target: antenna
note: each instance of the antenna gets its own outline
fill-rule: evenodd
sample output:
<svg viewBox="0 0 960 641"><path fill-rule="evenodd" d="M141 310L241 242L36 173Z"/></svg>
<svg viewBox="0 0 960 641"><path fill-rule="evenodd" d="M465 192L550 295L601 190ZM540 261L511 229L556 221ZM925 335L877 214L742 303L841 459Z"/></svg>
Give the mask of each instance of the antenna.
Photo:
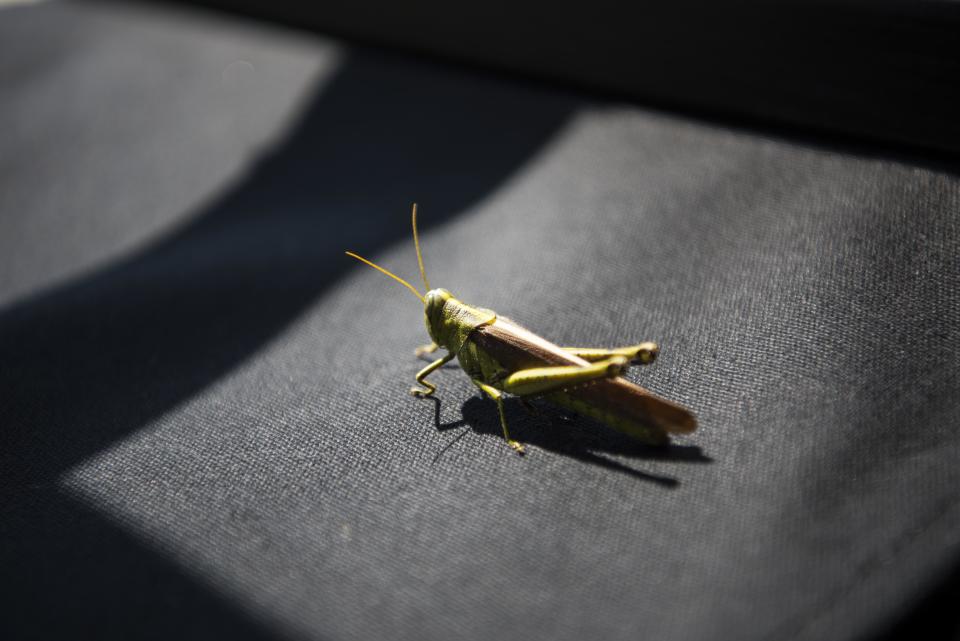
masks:
<svg viewBox="0 0 960 641"><path fill-rule="evenodd" d="M419 242L416 218L417 220L417 205L415 202L412 207L412 222L413 234L418 263L423 283L425 287L425 291L430 291L431 289L426 274Z"/></svg>
<svg viewBox="0 0 960 641"><path fill-rule="evenodd" d="M403 279L387 270L364 258L352 252L348 251L345 254L360 261L388 276L394 279L407 288L423 303L425 303L424 297L410 284Z"/></svg>

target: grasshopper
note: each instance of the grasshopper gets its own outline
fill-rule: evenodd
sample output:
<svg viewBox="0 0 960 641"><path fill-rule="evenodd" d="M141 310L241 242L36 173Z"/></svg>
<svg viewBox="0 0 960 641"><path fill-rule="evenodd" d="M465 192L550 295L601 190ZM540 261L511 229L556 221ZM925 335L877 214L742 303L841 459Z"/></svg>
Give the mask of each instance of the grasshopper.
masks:
<svg viewBox="0 0 960 641"><path fill-rule="evenodd" d="M524 446L510 436L503 400L504 393L517 395L528 408L527 399L541 398L557 406L589 417L648 444L661 445L668 443L670 434L693 432L697 424L693 414L679 405L661 398L622 377L630 366L651 364L660 352L657 343L649 342L615 349L560 347L523 328L491 310L465 304L443 288L431 289L424 266L417 229L417 207L414 203L412 214L413 237L421 276L426 293L422 294L407 281L353 252L347 254L397 281L411 291L424 306L426 326L431 343L415 350L418 357L444 349L447 353L420 370L415 377L416 384L409 393L421 398L433 395L437 389L426 377L456 357L462 369L481 392L496 402L504 439L519 454L524 454Z"/></svg>

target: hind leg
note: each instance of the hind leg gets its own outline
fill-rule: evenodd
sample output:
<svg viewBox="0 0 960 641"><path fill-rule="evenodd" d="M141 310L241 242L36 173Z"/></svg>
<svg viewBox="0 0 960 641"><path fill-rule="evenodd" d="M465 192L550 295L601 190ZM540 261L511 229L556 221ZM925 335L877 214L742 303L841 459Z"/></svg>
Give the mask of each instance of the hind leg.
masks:
<svg viewBox="0 0 960 641"><path fill-rule="evenodd" d="M656 358L659 352L658 344L651 342L645 342L637 345L613 349L591 348L563 347L564 350L589 362L596 362L609 359L615 356L621 356L627 359L631 365L652 363Z"/></svg>

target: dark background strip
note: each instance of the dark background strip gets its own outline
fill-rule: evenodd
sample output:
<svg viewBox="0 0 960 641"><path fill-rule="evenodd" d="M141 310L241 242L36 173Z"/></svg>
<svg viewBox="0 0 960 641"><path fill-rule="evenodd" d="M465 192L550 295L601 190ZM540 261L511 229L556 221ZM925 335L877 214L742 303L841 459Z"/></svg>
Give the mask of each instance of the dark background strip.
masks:
<svg viewBox="0 0 960 641"><path fill-rule="evenodd" d="M960 3L941 0L930 2L858 2L849 0L775 3L691 0L663 3L646 0L630 3L601 0L585 4L495 0L452 5L438 0L416 0L400 3L360 0L302 3L295 0L195 0L198 4L263 18L371 44L384 45L637 98L662 107L856 137L940 151L960 152L960 121L955 117L960 103Z"/></svg>

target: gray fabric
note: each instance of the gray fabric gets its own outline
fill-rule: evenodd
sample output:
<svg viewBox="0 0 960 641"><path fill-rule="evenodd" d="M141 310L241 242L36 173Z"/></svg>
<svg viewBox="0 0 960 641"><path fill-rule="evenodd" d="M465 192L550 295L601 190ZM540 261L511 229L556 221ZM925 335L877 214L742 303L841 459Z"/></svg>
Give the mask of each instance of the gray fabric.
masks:
<svg viewBox="0 0 960 641"><path fill-rule="evenodd" d="M876 634L909 610L952 567L960 550L957 455L960 178L954 165L773 137L369 52L279 30L165 9L53 3L0 11L0 391L0 561L4 606L0 637L414 639L854 639ZM657 340L662 357L632 379L695 410L701 429L668 450L647 450L591 422L507 406L515 436L529 445L526 458L514 456L501 439L495 410L453 366L437 372L438 402L410 398L415 346L427 340L421 310L409 292L341 254L351 248L413 279L416 271L407 215L410 202L420 201L428 273L465 301L495 309L556 342L589 346Z"/></svg>

